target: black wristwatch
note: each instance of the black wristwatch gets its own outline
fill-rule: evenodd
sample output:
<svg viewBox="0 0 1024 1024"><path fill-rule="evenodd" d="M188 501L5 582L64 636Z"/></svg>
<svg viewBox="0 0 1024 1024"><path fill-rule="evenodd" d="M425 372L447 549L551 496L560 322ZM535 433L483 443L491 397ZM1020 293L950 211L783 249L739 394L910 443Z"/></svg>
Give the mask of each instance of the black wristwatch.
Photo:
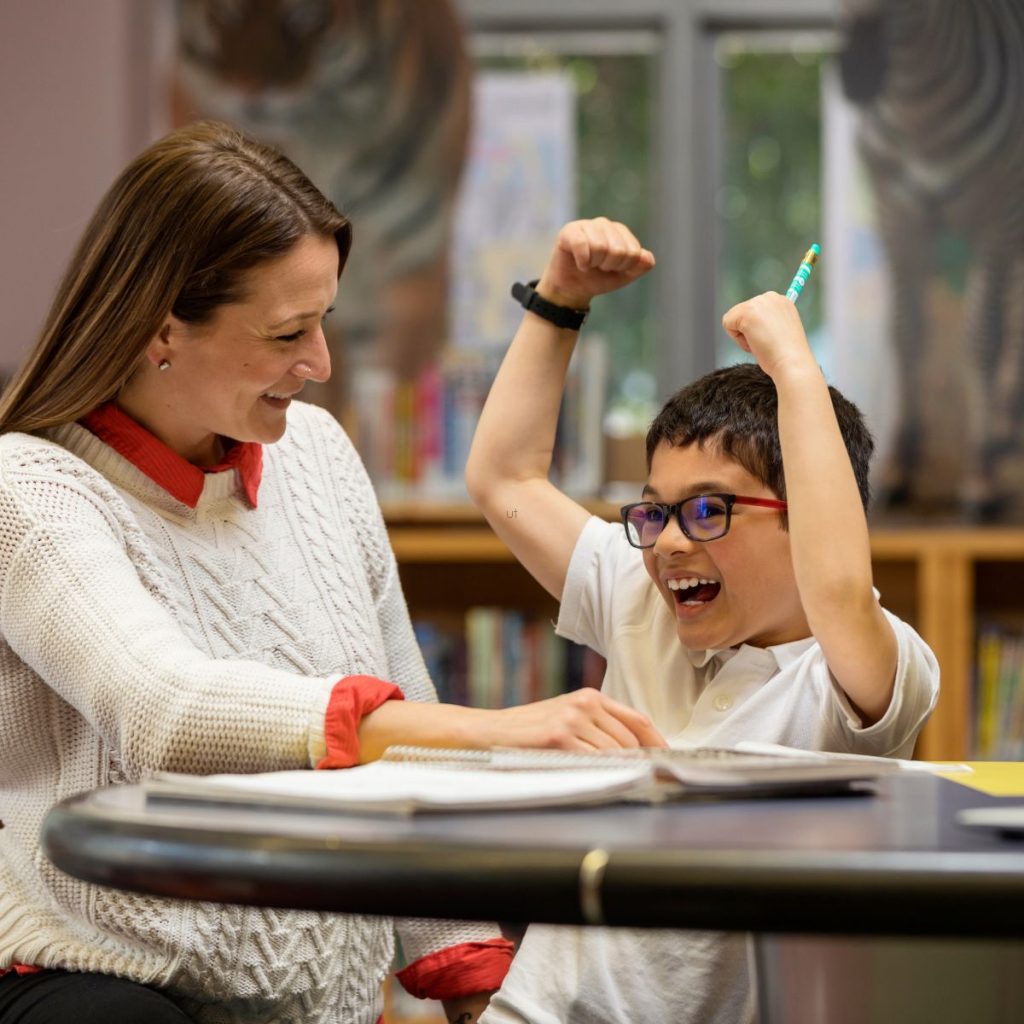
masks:
<svg viewBox="0 0 1024 1024"><path fill-rule="evenodd" d="M579 310L549 302L534 291L539 279L524 284L517 282L512 286L511 294L525 309L561 328L579 330L587 319L589 310Z"/></svg>

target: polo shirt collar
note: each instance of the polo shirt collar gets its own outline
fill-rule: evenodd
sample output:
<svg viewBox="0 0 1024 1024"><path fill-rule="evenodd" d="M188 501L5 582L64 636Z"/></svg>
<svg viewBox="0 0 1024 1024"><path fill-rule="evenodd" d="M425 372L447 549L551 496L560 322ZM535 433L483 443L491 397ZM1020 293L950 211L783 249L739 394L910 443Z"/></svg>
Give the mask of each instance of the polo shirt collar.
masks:
<svg viewBox="0 0 1024 1024"><path fill-rule="evenodd" d="M816 641L812 636L760 649L744 643L733 648L717 649L686 649L686 657L695 668L705 668L716 658L723 664L740 654L751 662L773 660L779 669L783 669L803 655Z"/></svg>
<svg viewBox="0 0 1024 1024"><path fill-rule="evenodd" d="M80 421L81 425L120 454L146 476L179 501L191 508L196 508L202 493L206 474L237 470L243 494L250 507L255 508L262 474L262 446L254 442L235 442L220 464L210 467L198 467L186 460L112 402L107 402L86 415Z"/></svg>

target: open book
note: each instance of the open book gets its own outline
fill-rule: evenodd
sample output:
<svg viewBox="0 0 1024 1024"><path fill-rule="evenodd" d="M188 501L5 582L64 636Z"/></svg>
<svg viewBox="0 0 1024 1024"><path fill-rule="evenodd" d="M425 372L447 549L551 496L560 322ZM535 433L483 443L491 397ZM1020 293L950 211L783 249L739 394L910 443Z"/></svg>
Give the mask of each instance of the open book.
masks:
<svg viewBox="0 0 1024 1024"><path fill-rule="evenodd" d="M832 794L854 789L882 774L901 770L900 762L882 758L783 751L759 752L712 748L627 750L593 754L545 750L502 749L487 751L390 746L380 761L339 771L289 771L258 774L195 776L160 773L145 782L147 803L200 803L371 813L403 813L578 806L626 801L656 802L695 796L739 797Z"/></svg>

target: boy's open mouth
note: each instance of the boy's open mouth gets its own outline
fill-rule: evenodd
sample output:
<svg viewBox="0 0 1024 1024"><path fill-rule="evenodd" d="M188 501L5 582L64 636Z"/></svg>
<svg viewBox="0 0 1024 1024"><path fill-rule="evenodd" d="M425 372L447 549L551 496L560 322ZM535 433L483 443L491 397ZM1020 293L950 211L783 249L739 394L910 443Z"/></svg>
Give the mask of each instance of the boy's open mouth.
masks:
<svg viewBox="0 0 1024 1024"><path fill-rule="evenodd" d="M721 584L713 580L695 577L689 578L674 578L666 581L668 587L673 593L677 604L692 606L698 606L708 603L717 596L721 588Z"/></svg>

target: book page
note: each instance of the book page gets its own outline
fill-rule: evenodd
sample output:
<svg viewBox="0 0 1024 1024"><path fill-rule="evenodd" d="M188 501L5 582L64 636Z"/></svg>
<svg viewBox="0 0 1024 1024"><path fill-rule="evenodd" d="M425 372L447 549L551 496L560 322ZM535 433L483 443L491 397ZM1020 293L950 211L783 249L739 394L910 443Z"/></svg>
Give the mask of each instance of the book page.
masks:
<svg viewBox="0 0 1024 1024"><path fill-rule="evenodd" d="M256 805L283 804L297 807L395 813L432 810L474 810L585 804L615 800L628 795L640 799L652 786L651 765L642 762L559 772L547 770L498 771L462 764L456 771L443 764L381 761L338 771L291 771L255 774L199 776L164 774L155 776L146 783L148 802L206 801Z"/></svg>
<svg viewBox="0 0 1024 1024"><path fill-rule="evenodd" d="M481 750L393 746L375 763L334 771L301 770L268 773L201 776L158 774L146 782L147 803L221 803L233 805L376 813L410 813L422 811L485 810L587 805L625 800L651 802L695 796L754 797L843 792L886 773L901 771L899 760L838 756L777 748L752 751L710 748L669 749L659 748L585 752L508 748Z"/></svg>

